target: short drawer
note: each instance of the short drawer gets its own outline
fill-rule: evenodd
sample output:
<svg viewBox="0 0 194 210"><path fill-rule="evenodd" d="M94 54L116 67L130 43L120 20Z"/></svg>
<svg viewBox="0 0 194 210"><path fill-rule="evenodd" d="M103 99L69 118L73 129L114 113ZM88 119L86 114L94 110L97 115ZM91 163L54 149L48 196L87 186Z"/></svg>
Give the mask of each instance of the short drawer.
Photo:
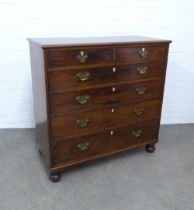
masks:
<svg viewBox="0 0 194 210"><path fill-rule="evenodd" d="M134 63L139 62L143 63L146 62L161 61L165 61L167 57L168 47L167 45L159 45L155 46L148 46L130 47L118 47L116 50L116 60L117 64Z"/></svg>
<svg viewBox="0 0 194 210"><path fill-rule="evenodd" d="M53 144L52 149L52 154L53 164L55 165L63 163L64 164L70 164L74 161L90 159L123 150L127 149L131 147L139 146L145 144L148 142L156 142L159 128L159 120L155 120L153 121L149 121L137 124L138 125L129 125L122 127L117 128L110 130L106 130L102 132L95 135L91 135L80 138L68 139L64 141Z"/></svg>
<svg viewBox="0 0 194 210"><path fill-rule="evenodd" d="M117 127L121 125L129 124L131 122L135 123L144 121L145 120L157 119L160 115L161 105L161 100L153 100L149 101L140 103L120 105L114 105L93 111L82 112L80 113L62 115L60 116L50 117L50 121L52 137L55 140L64 139L68 137L78 136L82 136L101 131L106 128L110 128Z"/></svg>
<svg viewBox="0 0 194 210"><path fill-rule="evenodd" d="M97 86L104 84L116 83L137 80L151 79L156 78L163 77L165 72L165 63L160 63L154 62L156 63L135 64L131 65L124 65L116 67L94 68L90 68L66 70L57 71L49 72L48 74L49 90L52 91L70 90L74 89L78 89Z"/></svg>
<svg viewBox="0 0 194 210"><path fill-rule="evenodd" d="M49 100L50 110L49 108L51 114L57 114L64 113L72 111L77 111L77 112L90 110L104 107L105 106L110 106L113 104L119 104L126 103L133 100L137 102L138 101L143 101L151 99L162 98L163 89L163 85L164 81L161 79L150 81L145 82L141 82L133 84L111 85L107 87L87 89L85 90L80 90L61 93L55 93L49 94Z"/></svg>
<svg viewBox="0 0 194 210"><path fill-rule="evenodd" d="M113 50L111 47L107 48L89 48L83 47L83 48L63 49L51 49L47 50L47 54L48 64L49 67L60 67L83 66L101 64L105 64L112 63L113 61Z"/></svg>

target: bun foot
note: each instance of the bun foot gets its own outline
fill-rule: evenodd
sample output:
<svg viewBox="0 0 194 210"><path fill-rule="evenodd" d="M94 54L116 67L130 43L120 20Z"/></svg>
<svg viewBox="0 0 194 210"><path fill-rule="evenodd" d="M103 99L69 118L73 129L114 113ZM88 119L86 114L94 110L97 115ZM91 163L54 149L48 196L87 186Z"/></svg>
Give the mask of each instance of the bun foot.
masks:
<svg viewBox="0 0 194 210"><path fill-rule="evenodd" d="M50 178L52 182L56 182L60 181L61 177L61 173L59 172L55 172L57 173L52 173L50 174Z"/></svg>
<svg viewBox="0 0 194 210"><path fill-rule="evenodd" d="M153 144L147 144L145 147L146 152L151 153L153 153L155 150L155 145Z"/></svg>

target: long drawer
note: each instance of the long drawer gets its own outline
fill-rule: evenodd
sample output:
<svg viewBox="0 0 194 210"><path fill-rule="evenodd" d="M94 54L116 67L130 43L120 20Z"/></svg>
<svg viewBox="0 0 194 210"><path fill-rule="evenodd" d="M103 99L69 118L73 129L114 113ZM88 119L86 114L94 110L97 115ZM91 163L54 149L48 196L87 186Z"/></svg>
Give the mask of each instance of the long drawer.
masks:
<svg viewBox="0 0 194 210"><path fill-rule="evenodd" d="M52 49L47 50L47 54L48 64L49 67L64 67L79 66L83 66L101 64L108 64L113 63L113 48L111 47L81 47L77 48L69 49L64 48Z"/></svg>
<svg viewBox="0 0 194 210"><path fill-rule="evenodd" d="M107 87L97 88L82 90L73 91L62 93L53 93L49 95L50 113L52 114L50 115L64 113L72 111L77 111L77 112L95 109L106 106L110 106L113 104L120 104L128 102L133 100L138 101L143 101L151 99L160 98L162 97L163 89L163 79L149 81L145 82L141 82L133 84L112 85Z"/></svg>
<svg viewBox="0 0 194 210"><path fill-rule="evenodd" d="M52 135L52 139L56 140L74 136L82 136L87 135L91 133L102 131L106 128L118 127L118 126L127 124L131 122L135 123L153 119L160 117L161 104L161 100L153 100L149 101L140 103L120 105L113 105L109 107L105 107L98 110L79 113L62 115L60 116L50 117L50 123L52 131L51 130Z"/></svg>
<svg viewBox="0 0 194 210"><path fill-rule="evenodd" d="M152 120L154 121L149 121L145 123L141 123L137 125L129 125L122 127L116 128L112 130L106 130L100 133L93 135L86 136L81 138L67 139L64 141L53 144L52 149L52 154L53 164L56 165L62 163L67 164L77 160L82 161L80 160L88 159L115 152L117 151L144 144L149 141L156 141L158 136L159 120Z"/></svg>
<svg viewBox="0 0 194 210"><path fill-rule="evenodd" d="M109 84L129 81L133 81L157 78L164 76L165 68L165 63L146 63L142 64L126 65L115 67L92 68L61 70L48 72L49 91L57 91L77 89L83 88L92 87L104 84Z"/></svg>

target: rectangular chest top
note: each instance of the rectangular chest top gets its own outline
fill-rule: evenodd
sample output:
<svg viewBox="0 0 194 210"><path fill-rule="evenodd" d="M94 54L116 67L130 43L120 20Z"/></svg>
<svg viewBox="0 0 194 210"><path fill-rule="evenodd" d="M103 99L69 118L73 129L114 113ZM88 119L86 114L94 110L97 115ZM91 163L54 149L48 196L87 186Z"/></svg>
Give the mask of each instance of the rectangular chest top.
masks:
<svg viewBox="0 0 194 210"><path fill-rule="evenodd" d="M166 40L153 38L141 36L106 36L104 37L76 37L56 38L30 38L28 39L29 41L41 46L43 48L50 48L71 46L78 45L104 45L109 45L130 44L130 45L142 43L157 43L168 43L172 42L170 40Z"/></svg>

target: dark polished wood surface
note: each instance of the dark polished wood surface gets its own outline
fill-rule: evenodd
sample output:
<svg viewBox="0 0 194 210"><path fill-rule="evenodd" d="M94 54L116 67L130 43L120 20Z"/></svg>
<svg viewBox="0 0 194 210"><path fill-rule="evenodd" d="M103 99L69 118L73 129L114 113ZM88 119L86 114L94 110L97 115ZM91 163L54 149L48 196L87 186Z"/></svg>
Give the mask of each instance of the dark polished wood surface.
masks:
<svg viewBox="0 0 194 210"><path fill-rule="evenodd" d="M168 45L164 45L165 44L161 45L151 46L146 46L145 48L148 53L146 57L141 57L140 54L141 49L145 47L140 46L136 47L135 46L131 47L122 47L116 48L116 62L117 64L132 63L150 62L157 61L165 61L168 48Z"/></svg>
<svg viewBox="0 0 194 210"><path fill-rule="evenodd" d="M69 37L61 38L63 37L53 38L29 38L28 40L33 43L38 45L43 48L58 48L66 46L85 46L90 45L95 46L110 45L108 46L115 45L129 45L127 44L134 45L139 45L152 44L152 45L160 43L169 43L172 41L161 39L148 37L142 36L133 35L129 36L118 36L90 37Z"/></svg>
<svg viewBox="0 0 194 210"><path fill-rule="evenodd" d="M87 54L88 58L86 62L82 64L80 63L78 59L75 59L79 54L80 53L80 48L72 49L60 49L56 50L52 49L47 51L48 57L49 67L68 66L66 67L73 66L83 66L99 64L109 64L113 62L113 48L104 48L98 47L100 48L89 47L91 48L82 48L81 50L82 50Z"/></svg>
<svg viewBox="0 0 194 210"><path fill-rule="evenodd" d="M53 160L55 164L66 163L70 163L69 162L78 160L83 159L86 157L90 157L102 154L106 154L106 152L115 151L138 144L146 143L148 141L157 139L157 137L159 126L158 120L151 121L147 121L146 123L139 123L136 125L128 125L124 127L121 127L113 129L107 129L104 131L99 133L78 138L68 139L64 141L53 144ZM85 143L87 147L84 151L80 151L78 146ZM135 132L139 132L137 131L141 131L138 137L133 136Z"/></svg>
<svg viewBox="0 0 194 210"><path fill-rule="evenodd" d="M34 103L35 123L36 133L37 151L41 156L45 166L46 170L49 170L51 166L50 151L50 146L48 122L49 122L47 112L47 90L48 90L47 86L45 82L47 75L44 71L44 59L43 50L35 44L34 43L30 43L30 55L31 61L32 77L33 95Z"/></svg>
<svg viewBox="0 0 194 210"><path fill-rule="evenodd" d="M151 101L148 101L140 103L129 104L121 105L113 105L109 107L105 107L98 110L93 111L83 112L72 114L67 114L62 116L52 117L50 119L51 121L52 137L54 140L63 139L66 137L75 136L83 136L91 133L98 132L106 128L116 127L119 125L124 125L130 123L130 122L135 123L157 118L159 118L160 114L160 100L155 100ZM81 127L75 122L82 119L84 120L86 119L90 120L85 127ZM144 110L142 114L138 116L135 112L135 110L140 108ZM114 110L114 112L111 111Z"/></svg>
<svg viewBox="0 0 194 210"><path fill-rule="evenodd" d="M151 80L142 82L134 83L130 83L115 85L118 83L104 87L91 88L83 90L77 90L59 93L53 93L49 94L50 114L53 115L62 113L73 112L80 112L102 108L106 106L112 107L110 105L128 103L131 101L137 102L139 101L143 101L151 99L162 98L162 89L164 81L161 79L156 80ZM144 95L139 95L136 90L136 89L140 87L145 87L146 89ZM81 97L87 97L83 104L80 104L78 99ZM115 92L112 92L113 88L115 88Z"/></svg>
<svg viewBox="0 0 194 210"><path fill-rule="evenodd" d="M90 87L95 87L104 86L110 84L114 84L128 82L136 82L151 79L163 78L164 74L164 63L159 63L148 63L128 65L115 66L96 68L91 68L63 70L53 71L48 73L49 87L49 92L58 92L79 89L84 89ZM85 82L80 81L77 75L80 73L89 73L89 78ZM141 75L137 70L143 68L147 68L145 74Z"/></svg>
<svg viewBox="0 0 194 210"><path fill-rule="evenodd" d="M60 180L61 172L67 166L98 158L135 147L146 145L146 152L153 152L155 148L154 144L158 141L158 137L166 69L168 54L169 40L163 40L137 36L131 36L129 37L81 38L47 39L29 39L30 45L33 88L34 98L37 141L37 147L40 154L46 167L49 170L51 181L56 182Z"/></svg>

